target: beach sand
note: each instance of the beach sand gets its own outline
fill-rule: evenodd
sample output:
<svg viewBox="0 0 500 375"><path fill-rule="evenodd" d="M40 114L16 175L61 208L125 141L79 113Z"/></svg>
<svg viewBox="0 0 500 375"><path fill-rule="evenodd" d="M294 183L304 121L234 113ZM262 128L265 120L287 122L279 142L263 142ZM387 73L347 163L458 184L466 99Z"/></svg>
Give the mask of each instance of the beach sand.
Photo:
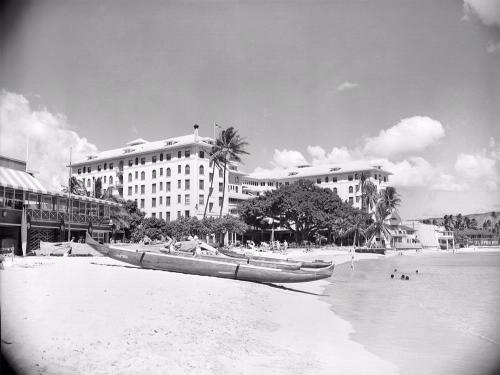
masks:
<svg viewBox="0 0 500 375"><path fill-rule="evenodd" d="M33 374L274 374L397 374L396 367L365 350L363 346L350 340L351 325L334 314L327 303L319 298L328 282L322 281L298 284L269 285L135 268L107 258L85 257L30 257L16 258L13 265L0 272L1 282L1 320L2 352L20 373ZM350 261L352 254L345 251L316 251L305 254L300 250L295 250L288 255L306 259L334 259L336 264ZM376 258L374 254L355 254L355 260Z"/></svg>

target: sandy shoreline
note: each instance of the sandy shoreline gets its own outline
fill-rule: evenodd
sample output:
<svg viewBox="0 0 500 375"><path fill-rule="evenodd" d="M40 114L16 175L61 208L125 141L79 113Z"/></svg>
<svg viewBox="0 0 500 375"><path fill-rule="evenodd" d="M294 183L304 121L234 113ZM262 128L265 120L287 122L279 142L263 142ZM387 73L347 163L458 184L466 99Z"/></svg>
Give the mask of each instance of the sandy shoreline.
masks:
<svg viewBox="0 0 500 375"><path fill-rule="evenodd" d="M329 374L396 373L396 367L368 352L361 345L349 340L350 324L333 313L326 302L320 301L317 295L321 295L328 282L322 281L300 284L286 284L284 288L245 282L132 268L108 258L17 257L14 265L1 272L2 352L18 366L21 373L60 374L80 373L91 374L165 374L199 373L204 374ZM351 260L352 253L327 250L303 254L299 251L291 254L303 259L334 259L336 265ZM377 258L371 254L355 254L356 260Z"/></svg>

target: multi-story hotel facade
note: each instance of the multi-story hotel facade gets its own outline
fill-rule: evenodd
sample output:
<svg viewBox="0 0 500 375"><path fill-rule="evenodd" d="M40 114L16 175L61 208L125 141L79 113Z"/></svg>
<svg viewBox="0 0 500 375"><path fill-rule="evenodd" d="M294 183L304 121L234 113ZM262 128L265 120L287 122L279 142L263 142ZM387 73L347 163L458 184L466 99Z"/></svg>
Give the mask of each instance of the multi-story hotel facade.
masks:
<svg viewBox="0 0 500 375"><path fill-rule="evenodd" d="M195 124L193 134L151 142L140 139L130 142L123 147L88 156L86 160L82 160L72 163L72 175L83 182L88 191L93 191L97 179L101 178L102 190L112 189L114 194L123 199L136 201L139 208L146 213L146 217L154 217L167 220L174 220L182 216L203 218L213 174L213 190L207 208L207 216L218 216L222 205L222 214L236 214L237 203L258 195L265 191L275 189L282 185L287 185L301 179L308 179L322 187L330 189L337 193L342 200L350 203L355 207L361 208L361 174L372 181L378 189L383 189L388 185L390 173L377 166L373 166L366 163L350 163L313 166L305 165L274 172L271 177L256 173L247 174L238 170L238 165L231 163L226 171L226 194L223 194L224 185L222 168L214 167L210 162L210 154L214 141L212 137L201 137L198 133L198 126Z"/></svg>

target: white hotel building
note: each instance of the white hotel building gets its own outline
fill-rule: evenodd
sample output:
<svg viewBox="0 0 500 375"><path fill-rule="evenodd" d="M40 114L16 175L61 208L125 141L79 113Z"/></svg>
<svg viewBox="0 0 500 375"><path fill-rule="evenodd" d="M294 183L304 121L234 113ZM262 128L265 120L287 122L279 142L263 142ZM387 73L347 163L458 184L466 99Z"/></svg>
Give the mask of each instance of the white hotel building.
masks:
<svg viewBox="0 0 500 375"><path fill-rule="evenodd" d="M113 188L113 193L123 199L136 201L139 208L146 213L146 217L155 217L167 220L174 220L182 216L192 216L203 217L212 177L212 168L209 157L214 138L198 136L198 125L194 125L194 134L150 142L140 139L130 142L124 147L101 152L95 155L89 155L86 160L82 160L72 163L72 175L84 183L88 191L93 191L96 179L101 178L103 191L109 188ZM222 214L236 213L236 205L242 200L248 199L265 191L278 188L282 184L286 185L301 179L310 179L322 187L329 188L336 192L342 200L352 203L356 207L361 207L360 175L364 171L380 190L387 186L390 173L377 166L371 166L364 163L352 163L339 165L301 166L273 173L272 177L256 174L249 174L239 171L237 165L231 163L226 174L226 191ZM208 203L207 216L218 216L223 197L223 170L216 167L213 185L213 192Z"/></svg>

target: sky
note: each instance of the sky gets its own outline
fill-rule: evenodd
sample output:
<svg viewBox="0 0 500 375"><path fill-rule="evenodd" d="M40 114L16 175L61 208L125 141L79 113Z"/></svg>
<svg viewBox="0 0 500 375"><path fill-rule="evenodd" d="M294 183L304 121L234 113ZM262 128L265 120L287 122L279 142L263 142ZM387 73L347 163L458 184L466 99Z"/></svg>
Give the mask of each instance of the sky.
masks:
<svg viewBox="0 0 500 375"><path fill-rule="evenodd" d="M0 9L0 154L23 159L29 144L28 164L47 187L57 189L65 180L70 146L75 160L97 151L120 147L139 137L150 141L188 134L199 123L201 136L212 136L214 121L224 127L234 126L250 145L241 170L267 172L303 163L318 164L363 160L380 165L394 174L390 179L404 200L399 210L405 219L500 210L500 0L249 1L50 1L20 1L3 4Z"/></svg>

